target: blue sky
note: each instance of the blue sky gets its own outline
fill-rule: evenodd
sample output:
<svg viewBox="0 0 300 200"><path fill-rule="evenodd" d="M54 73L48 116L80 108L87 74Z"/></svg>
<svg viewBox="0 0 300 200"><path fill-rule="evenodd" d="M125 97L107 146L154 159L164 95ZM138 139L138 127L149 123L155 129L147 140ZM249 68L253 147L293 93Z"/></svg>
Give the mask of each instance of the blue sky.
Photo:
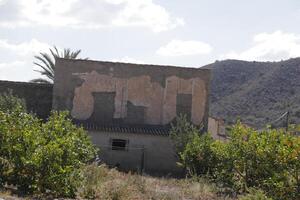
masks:
<svg viewBox="0 0 300 200"><path fill-rule="evenodd" d="M34 57L39 51L47 52L49 48L54 45L60 48L82 49L81 56L96 60L184 66L191 67L199 67L217 60L232 59L267 61L277 61L300 56L300 0L251 0L246 1L236 0L135 0L0 0L0 80L26 81L40 76L32 70L37 69L33 64Z"/></svg>

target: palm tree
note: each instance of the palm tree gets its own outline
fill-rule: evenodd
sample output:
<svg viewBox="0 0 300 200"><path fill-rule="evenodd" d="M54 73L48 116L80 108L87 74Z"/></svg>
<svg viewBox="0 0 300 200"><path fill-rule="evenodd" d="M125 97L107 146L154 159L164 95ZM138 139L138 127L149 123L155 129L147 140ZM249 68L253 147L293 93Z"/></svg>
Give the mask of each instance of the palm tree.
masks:
<svg viewBox="0 0 300 200"><path fill-rule="evenodd" d="M42 69L40 70L34 70L38 72L43 76L45 76L48 78L39 78L31 80L30 82L40 83L44 83L53 84L54 80L55 59L58 58L76 59L79 54L80 54L81 50L72 51L68 48L63 50L64 51L59 52L55 45L53 49L49 49L51 53L52 54L44 53L40 53L40 55L33 56L37 59L37 61L33 63ZM87 59L89 58L84 58Z"/></svg>

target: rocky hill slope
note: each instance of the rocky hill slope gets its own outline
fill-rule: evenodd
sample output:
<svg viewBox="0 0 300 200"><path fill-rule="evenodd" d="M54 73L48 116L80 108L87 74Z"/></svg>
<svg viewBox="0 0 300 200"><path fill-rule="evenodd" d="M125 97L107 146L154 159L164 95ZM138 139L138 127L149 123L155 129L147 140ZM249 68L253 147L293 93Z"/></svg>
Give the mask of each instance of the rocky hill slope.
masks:
<svg viewBox="0 0 300 200"><path fill-rule="evenodd" d="M212 70L211 92L210 99L210 115L216 117L224 118L229 123L236 121L239 117L243 122L256 127L262 127L270 123L275 120L288 110L291 112L290 117L292 123L300 123L300 58L295 58L284 61L276 62L252 62L233 60L217 61L204 67ZM285 123L282 121L276 123Z"/></svg>

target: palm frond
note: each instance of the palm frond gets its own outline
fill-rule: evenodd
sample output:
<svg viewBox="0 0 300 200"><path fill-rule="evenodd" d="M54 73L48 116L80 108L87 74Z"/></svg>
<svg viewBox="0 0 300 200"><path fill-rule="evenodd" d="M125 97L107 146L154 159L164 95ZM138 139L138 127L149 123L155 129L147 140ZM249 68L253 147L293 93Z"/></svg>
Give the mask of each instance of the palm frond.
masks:
<svg viewBox="0 0 300 200"><path fill-rule="evenodd" d="M34 64L40 67L45 71L49 71L50 73L54 73L54 71L51 67L50 69L45 67L39 63L34 62Z"/></svg>
<svg viewBox="0 0 300 200"><path fill-rule="evenodd" d="M81 52L81 50L77 50L77 51L71 53L71 58L73 59L77 58L77 57Z"/></svg>
<svg viewBox="0 0 300 200"><path fill-rule="evenodd" d="M63 57L66 58L70 58L70 49L64 49L63 53Z"/></svg>
<svg viewBox="0 0 300 200"><path fill-rule="evenodd" d="M62 57L62 55L60 55L58 50L56 46L54 46L54 48L56 52L57 57Z"/></svg>
<svg viewBox="0 0 300 200"><path fill-rule="evenodd" d="M47 77L48 79L53 80L54 80L54 78L53 73L52 73L48 71L44 71L34 70L34 71L38 72L42 75Z"/></svg>
<svg viewBox="0 0 300 200"><path fill-rule="evenodd" d="M39 67L43 70L35 70L35 71L48 78L51 81L42 78L37 79L33 79L32 82L39 82L43 83L45 82L50 83L54 81L55 63L56 58L61 57L59 58L75 59L78 57L81 52L81 50L72 51L71 49L67 48L63 49L63 51L59 51L57 47L53 45L53 48L50 48L50 54L41 52L39 55L34 56L34 58L38 61L36 62L32 62L37 66ZM89 58L84 58L87 59Z"/></svg>
<svg viewBox="0 0 300 200"><path fill-rule="evenodd" d="M51 54L53 57L54 58L60 57L59 56L58 52L55 52L51 49L49 49L51 53Z"/></svg>
<svg viewBox="0 0 300 200"><path fill-rule="evenodd" d="M51 69L54 69L55 65L55 59L51 57L52 56L46 53L41 53L45 61L48 62Z"/></svg>
<svg viewBox="0 0 300 200"><path fill-rule="evenodd" d="M44 65L45 65L44 67L50 70L54 67L55 64L54 63L51 59L49 61L49 59L51 57L47 56L50 57L48 58L47 57L44 53L39 53L42 55L38 56L35 56L36 59Z"/></svg>

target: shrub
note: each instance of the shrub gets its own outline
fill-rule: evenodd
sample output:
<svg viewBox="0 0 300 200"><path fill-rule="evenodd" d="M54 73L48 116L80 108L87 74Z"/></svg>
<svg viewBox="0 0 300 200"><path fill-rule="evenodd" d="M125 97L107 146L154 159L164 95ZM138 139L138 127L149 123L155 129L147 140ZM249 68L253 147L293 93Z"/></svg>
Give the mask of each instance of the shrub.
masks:
<svg viewBox="0 0 300 200"><path fill-rule="evenodd" d="M176 120L175 124L172 124L171 130L170 131L170 135L173 141L175 149L178 154L178 155L182 152L183 152L186 146L195 134L199 134L199 130L188 121L186 115L180 115Z"/></svg>
<svg viewBox="0 0 300 200"><path fill-rule="evenodd" d="M215 157L214 159L213 153L210 146L212 145L213 141L212 137L208 134L199 135L199 133L194 133L190 138L189 142L186 145L183 151L179 153L181 162L187 169L190 175L196 175L194 174L201 175L207 175L211 173L214 167L215 161Z"/></svg>
<svg viewBox="0 0 300 200"><path fill-rule="evenodd" d="M9 91L1 94L0 95L0 111L5 112L10 112L17 109L18 110L23 111L21 112L26 112L26 104L25 100L17 97L13 95L12 90L7 90Z"/></svg>
<svg viewBox="0 0 300 200"><path fill-rule="evenodd" d="M183 151L179 152L180 158L186 168L193 173L200 176L204 174L209 176L212 180L224 187L229 188L239 193L245 193L250 188L254 187L259 188L272 198L277 199L299 199L300 195L300 137L296 137L289 133L287 133L282 130L267 129L259 132L245 126L238 122L230 131L230 140L226 142L220 141L213 141L208 134L201 135L197 134L192 134L185 146Z"/></svg>
<svg viewBox="0 0 300 200"><path fill-rule="evenodd" d="M299 198L299 173L300 139L299 137L295 137L281 130L268 129L258 132L239 123L232 129L230 134L231 140L226 144L229 157L227 157L228 162L224 159L222 162L221 168L229 173L233 174L233 183L236 189L237 189L244 193L250 187L257 187L265 191L269 195L278 199L295 199ZM229 163L229 165L223 165L225 163Z"/></svg>
<svg viewBox="0 0 300 200"><path fill-rule="evenodd" d="M41 129L39 120L30 115L25 113L19 112L19 110L15 110L8 113L0 112L0 155L1 161L0 174L2 178L1 180L2 184L7 183L16 185L20 190L25 191L33 190L35 179L34 175L35 173L36 167L32 161L32 157L34 150L38 148L40 144L40 137Z"/></svg>
<svg viewBox="0 0 300 200"><path fill-rule="evenodd" d="M0 112L0 175L2 184L13 184L21 191L25 193L40 192L46 192L56 196L61 196L74 197L78 181L78 169L84 164L95 157L96 151L84 130L73 125L66 112L52 112L48 122L43 123L37 118L18 109L10 112Z"/></svg>
<svg viewBox="0 0 300 200"><path fill-rule="evenodd" d="M67 118L68 112L53 112L46 123L42 124L42 136L41 145L34 153L33 160L37 166L37 172L39 176L37 180L37 186L41 192L45 192L47 190L54 191L55 194L59 195L74 196L76 191L79 169L83 164L87 163L96 156L96 150L88 137L86 132L81 128L78 128L72 124L71 120Z"/></svg>

